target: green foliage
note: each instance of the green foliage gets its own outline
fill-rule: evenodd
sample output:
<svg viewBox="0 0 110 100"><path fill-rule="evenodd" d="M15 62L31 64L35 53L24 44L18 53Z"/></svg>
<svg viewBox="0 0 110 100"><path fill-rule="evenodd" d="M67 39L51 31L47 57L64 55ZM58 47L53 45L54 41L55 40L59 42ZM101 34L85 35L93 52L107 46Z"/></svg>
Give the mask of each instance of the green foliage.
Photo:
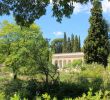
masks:
<svg viewBox="0 0 110 100"><path fill-rule="evenodd" d="M83 60L74 60L72 63L73 68L74 67L79 66L81 67L83 62L81 61Z"/></svg>
<svg viewBox="0 0 110 100"><path fill-rule="evenodd" d="M5 96L3 92L2 94L0 91L0 98L1 100L5 100Z"/></svg>
<svg viewBox="0 0 110 100"><path fill-rule="evenodd" d="M67 47L67 52L70 53L72 52L72 46L70 38L68 36Z"/></svg>
<svg viewBox="0 0 110 100"><path fill-rule="evenodd" d="M7 1L9 0L1 0L0 3L1 10L0 15L6 14L10 14L10 12L12 12L15 18L17 24L21 26L24 26L29 27L35 20L40 18L42 16L46 14L47 7L50 3L50 0L24 0L25 1L20 0L16 0L16 2L13 0ZM73 12L74 8L73 1L80 3L85 3L89 1L90 0L83 0L75 1L77 0L72 0L66 1L68 0L62 1L57 1L59 0L55 1L53 0L53 7L52 5L53 16L56 17L58 22L62 22L61 21L64 16L70 18L70 16Z"/></svg>
<svg viewBox="0 0 110 100"><path fill-rule="evenodd" d="M96 92L102 90L103 93L104 93L105 90L110 90L109 81L110 83L110 77L109 73L110 69L108 67L105 71L103 66L97 64L87 65L84 64L83 66L85 66L85 70L81 70L80 73L73 72L67 71L69 72L60 72L60 82L55 84L56 83L49 83L48 86L41 82L39 83L34 80L32 80L24 82L19 80L19 82L17 82L14 80L15 81L9 84L11 85L6 84L6 86L10 87L11 88L6 91L9 92L5 95L10 94L12 94L7 97L11 97L17 92L19 95L21 99L26 98L30 100L32 100L33 97L34 99L36 95L37 95L36 99L39 100L46 100L42 98L46 97L44 98L50 98L49 100L54 100L52 99L56 97L59 100L63 100L65 98L67 100L71 99L73 100L77 97L81 97L81 100L82 100L82 94L84 93L86 94L86 98L89 98L87 92L88 92L90 87L92 88L92 93L90 97L91 98L96 98L95 93ZM44 97L42 97L42 94L44 94L46 93L46 95L44 95ZM101 98L102 97L105 95L103 94L101 94ZM94 99L92 100L96 100L98 99ZM18 85L18 83L19 83L21 84ZM15 83L17 84L13 84L15 82ZM99 93L98 96L99 98ZM17 91L15 92L13 91ZM49 99L45 99L47 100ZM84 100L86 100L85 98ZM48 94L50 95L47 95Z"/></svg>
<svg viewBox="0 0 110 100"><path fill-rule="evenodd" d="M54 39L51 43L52 51L55 53L62 53L63 51L62 52L63 48L63 39L56 38L58 39Z"/></svg>
<svg viewBox="0 0 110 100"><path fill-rule="evenodd" d="M15 94L14 95L14 96L9 99L11 100L21 100L19 95Z"/></svg>
<svg viewBox="0 0 110 100"><path fill-rule="evenodd" d="M64 36L63 47L63 52L66 53L67 51L67 39L66 32L64 32Z"/></svg>
<svg viewBox="0 0 110 100"><path fill-rule="evenodd" d="M100 99L104 100L108 100L110 97L109 96L110 92L109 91L105 91L104 94L101 90L95 93L95 95L93 95L92 90L93 89L90 89L87 94L88 95L84 94L83 93L82 97L79 97L74 100L102 100Z"/></svg>
<svg viewBox="0 0 110 100"><path fill-rule="evenodd" d="M64 68L69 68L67 69L72 68L77 68L81 69L83 66L82 67L83 63L82 60L78 59L80 60L74 60L74 61L69 63L64 66Z"/></svg>
<svg viewBox="0 0 110 100"><path fill-rule="evenodd" d="M6 96L7 100L8 99L14 95L14 94L19 92L22 88L22 82L19 80L13 80L11 81L5 85L5 89L4 92Z"/></svg>
<svg viewBox="0 0 110 100"><path fill-rule="evenodd" d="M31 25L30 28L22 28L22 31L20 27L14 24L11 24L7 22L4 22L4 23L0 25L2 25L2 29L0 31L0 37L1 35L0 43L1 41L0 48L0 55L2 55L3 59L1 59L1 62L5 64L8 68L10 68L13 74L14 79L16 79L18 74L22 74L35 75L37 73L41 73L46 76L46 82L48 79L48 75L53 73L52 77L55 74L56 70L54 66L52 66L51 62L49 60L49 52L48 45L47 41L43 38L42 34L38 26L34 25ZM52 73L49 72L52 71Z"/></svg>
<svg viewBox="0 0 110 100"><path fill-rule="evenodd" d="M22 84L22 88L19 92L20 97L22 98L26 98L30 100L33 100L35 98L36 94L37 91L38 93L38 85L36 80L33 79L26 82L23 82Z"/></svg>
<svg viewBox="0 0 110 100"><path fill-rule="evenodd" d="M50 94L49 96L46 92L45 94L42 94L42 98L45 100L50 100L51 99Z"/></svg>
<svg viewBox="0 0 110 100"><path fill-rule="evenodd" d="M7 99L8 99L14 95L16 93L20 94L19 95L19 98L22 98L20 99L25 98L26 98L30 100L34 100L32 99L35 98L36 94L36 90L38 93L38 88L37 81L32 79L33 80L25 81L17 80L13 80L8 83L5 85L5 89L4 93L5 93ZM18 96L17 97L18 99Z"/></svg>
<svg viewBox="0 0 110 100"><path fill-rule="evenodd" d="M109 44L108 39L108 26L106 22L103 17L102 12L102 6L100 1L99 0L95 0L93 3L93 8L91 10L91 16L89 21L90 23L90 27L88 33L89 33L88 36L85 41L84 48L84 52L85 56L84 54L85 62L87 63L91 63L96 62L100 64L103 64L106 68L107 64L107 60L109 53L108 42Z"/></svg>
<svg viewBox="0 0 110 100"><path fill-rule="evenodd" d="M77 52L79 48L78 38L76 34L74 41L74 52Z"/></svg>
<svg viewBox="0 0 110 100"><path fill-rule="evenodd" d="M72 34L71 37L71 45L72 47L71 48L73 53L74 51L74 34Z"/></svg>
<svg viewBox="0 0 110 100"><path fill-rule="evenodd" d="M65 31L64 34L64 38L60 39L58 38L54 39L51 43L52 51L55 53L69 53L76 52L80 52L81 50L80 37L78 38L77 34L74 38L74 36L72 33L71 38L69 36L68 38Z"/></svg>

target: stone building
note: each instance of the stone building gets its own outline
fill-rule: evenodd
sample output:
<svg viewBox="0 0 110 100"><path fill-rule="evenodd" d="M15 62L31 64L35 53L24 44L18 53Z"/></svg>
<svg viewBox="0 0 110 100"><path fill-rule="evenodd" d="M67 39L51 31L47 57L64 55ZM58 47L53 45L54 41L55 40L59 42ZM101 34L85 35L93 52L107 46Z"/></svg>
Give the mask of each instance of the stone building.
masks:
<svg viewBox="0 0 110 100"><path fill-rule="evenodd" d="M74 62L74 60L82 60L83 62L84 54L83 52L78 52L76 53L67 53L57 54L53 54L52 57L52 64L53 64L59 68L62 68L66 65L72 62Z"/></svg>

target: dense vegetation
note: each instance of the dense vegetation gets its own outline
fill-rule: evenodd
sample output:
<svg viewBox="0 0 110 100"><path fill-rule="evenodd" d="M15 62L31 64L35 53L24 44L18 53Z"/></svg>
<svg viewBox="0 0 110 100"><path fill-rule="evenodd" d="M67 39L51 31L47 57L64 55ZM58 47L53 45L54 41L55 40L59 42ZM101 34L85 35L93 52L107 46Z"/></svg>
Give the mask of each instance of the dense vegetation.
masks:
<svg viewBox="0 0 110 100"><path fill-rule="evenodd" d="M110 57L108 58L109 53L108 49L110 46L108 40L108 27L105 20L103 18L102 13L102 9L100 1L96 0L91 0L93 4L93 7L91 11L89 35L85 41L84 49L85 57L85 62L82 62L82 60L77 60L65 66L63 69L59 70L51 63L52 52L57 53L64 53L77 52L81 51L80 42L80 37L72 35L71 38L66 36L66 33L64 33L64 39L57 39L53 41L51 47L48 40L48 39L43 38L42 33L39 27L33 23L34 21L44 15L45 15L47 6L50 4L48 0L0 0L0 15L13 13L16 23L17 24L10 23L6 21L0 24L0 83L0 99L3 100L102 100L110 100ZM69 17L73 12L74 8L73 1L81 3L85 3L90 0L63 0L65 1L60 0L58 4L58 0L53 0L53 7L52 5L53 16L57 18L57 21L61 22L63 16ZM106 69L104 68L106 65Z"/></svg>
<svg viewBox="0 0 110 100"><path fill-rule="evenodd" d="M7 14L9 15L11 11L12 12L15 18L17 24L21 26L22 27L27 26L25 27L29 27L35 20L40 18L42 16L46 14L46 12L47 8L50 3L51 0L23 0L24 1L20 0L0 0L0 6L1 12L0 10L0 15ZM74 3L72 2L75 2L83 4L87 3L90 0L63 0L65 1L59 0L52 0L53 1L52 6L53 16L58 19L56 20L59 22L61 22L63 17L68 17L69 19L72 14L74 10Z"/></svg>
<svg viewBox="0 0 110 100"><path fill-rule="evenodd" d="M64 38L58 38L54 39L51 43L52 51L54 53L69 53L76 52L80 52L81 50L80 37L79 38L76 34L75 37L72 33L71 38L69 36L68 39L66 33L64 33Z"/></svg>
<svg viewBox="0 0 110 100"><path fill-rule="evenodd" d="M0 71L1 71L2 76L0 78L0 84L1 82L0 90L5 96L6 100L9 100L9 98L13 97L16 92L17 96L18 94L20 99L25 98L29 100L35 100L36 97L39 98L44 94L46 95L46 97L52 98L56 98L59 100L61 100L65 98L73 98L73 100L82 100L81 98L90 98L93 100L101 100L98 98L102 98L106 93L107 91L107 98L109 98L110 84L110 76L109 74L110 70L109 66L105 71L103 66L102 65L94 64L89 65L82 63L84 64L79 63L78 65L74 64L73 65L72 67L68 67L61 70L63 71L60 71L59 78L60 79L55 82L49 81L48 85L46 85L44 81L41 79L45 76L42 74L37 74L33 77L26 75L19 75L17 80L12 80L12 76L9 76L11 72L9 71L7 67L2 67ZM92 93L90 89L90 87L92 89ZM49 99L43 99L46 100L51 100ZM83 97L80 96L84 95L83 96ZM89 94L88 92L89 90ZM85 96L84 94L85 92ZM83 99L85 100L87 99ZM95 99L96 98L98 99Z"/></svg>

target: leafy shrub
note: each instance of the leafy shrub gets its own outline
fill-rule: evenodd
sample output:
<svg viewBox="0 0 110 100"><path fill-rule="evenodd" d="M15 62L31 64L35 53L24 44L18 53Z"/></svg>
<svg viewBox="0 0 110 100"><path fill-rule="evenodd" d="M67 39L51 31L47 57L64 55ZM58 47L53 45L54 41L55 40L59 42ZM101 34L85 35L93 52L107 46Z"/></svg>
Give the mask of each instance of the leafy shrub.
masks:
<svg viewBox="0 0 110 100"><path fill-rule="evenodd" d="M81 66L82 66L82 62L83 64L82 60L74 60L72 63L72 67Z"/></svg>
<svg viewBox="0 0 110 100"><path fill-rule="evenodd" d="M33 100L34 97L35 99L37 88L37 81L33 79L31 80L30 80L22 84L22 88L21 91L19 91L20 96L23 98L24 97L30 99L28 100Z"/></svg>
<svg viewBox="0 0 110 100"><path fill-rule="evenodd" d="M105 91L104 94L101 90L95 93L95 96L92 92L92 89L90 89L87 94L88 95L84 94L83 93L82 97L79 97L74 100L109 100L110 99L109 94L110 96L110 92L109 91Z"/></svg>
<svg viewBox="0 0 110 100"><path fill-rule="evenodd" d="M65 65L65 68L73 68L78 67L82 67L82 62L83 64L82 60L74 60L74 61Z"/></svg>
<svg viewBox="0 0 110 100"><path fill-rule="evenodd" d="M4 93L0 93L0 100L5 100L5 97Z"/></svg>
<svg viewBox="0 0 110 100"><path fill-rule="evenodd" d="M11 100L21 100L19 95L15 94L14 95L14 96L9 99Z"/></svg>
<svg viewBox="0 0 110 100"><path fill-rule="evenodd" d="M37 89L37 84L36 80L32 80L34 79L28 81L14 80L13 80L7 84L5 86L5 94L7 98L8 99L16 93L19 93L19 95L21 99L25 97L26 98L30 100L33 100L31 99L35 98Z"/></svg>
<svg viewBox="0 0 110 100"><path fill-rule="evenodd" d="M22 82L19 80L13 80L11 81L7 84L5 86L5 94L8 100L11 96L12 96L17 92L19 92L22 88Z"/></svg>
<svg viewBox="0 0 110 100"><path fill-rule="evenodd" d="M46 92L45 94L42 94L42 98L45 100L50 100L51 99L50 94L49 96Z"/></svg>

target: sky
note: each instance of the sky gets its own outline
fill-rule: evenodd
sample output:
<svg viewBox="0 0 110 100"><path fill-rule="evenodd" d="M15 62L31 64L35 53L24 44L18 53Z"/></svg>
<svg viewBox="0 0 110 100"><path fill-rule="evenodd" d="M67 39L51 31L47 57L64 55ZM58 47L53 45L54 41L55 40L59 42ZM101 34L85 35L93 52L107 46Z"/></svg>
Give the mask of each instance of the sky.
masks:
<svg viewBox="0 0 110 100"><path fill-rule="evenodd" d="M63 18L62 23L57 22L55 18L53 17L52 16L51 5L47 8L47 12L46 15L42 16L40 19L35 21L36 24L40 26L42 33L43 31L43 35L46 39L47 38L51 39L51 41L56 38L63 38L63 35L65 31L67 34L67 36L71 36L72 32L75 36L76 35L80 36L81 40L81 45L83 45L83 43L88 34L88 29L90 25L89 24L90 10L92 7L93 6L89 3L85 5L77 4L79 3L74 3L75 7L73 14L72 14L70 19L66 18ZM103 0L102 2L103 14L104 18L110 23L110 2L107 1L109 0ZM2 22L4 20L8 20L10 22L14 22L14 19L12 15L8 16L5 15L0 17L0 22Z"/></svg>

